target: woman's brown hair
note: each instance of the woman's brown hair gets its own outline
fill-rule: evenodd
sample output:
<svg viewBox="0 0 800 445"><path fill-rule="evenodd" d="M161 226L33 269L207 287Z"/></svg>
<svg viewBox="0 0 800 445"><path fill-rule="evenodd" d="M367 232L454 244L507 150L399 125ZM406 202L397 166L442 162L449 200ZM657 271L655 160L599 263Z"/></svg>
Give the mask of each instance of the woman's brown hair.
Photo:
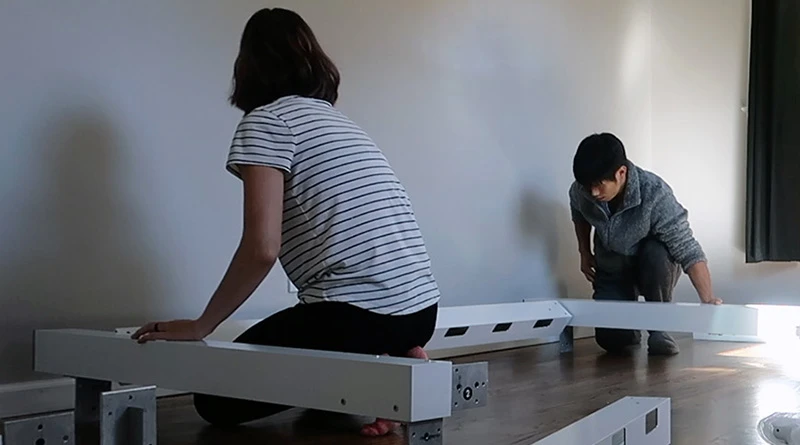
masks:
<svg viewBox="0 0 800 445"><path fill-rule="evenodd" d="M275 8L266 8L257 12L248 20L242 35L239 54L235 62L233 78L233 87L230 99L231 104L247 113L260 106L268 104L284 96L296 95L324 100L334 105L338 97L338 88L340 81L340 75L335 65L322 49L308 24L296 13L285 9Z"/></svg>

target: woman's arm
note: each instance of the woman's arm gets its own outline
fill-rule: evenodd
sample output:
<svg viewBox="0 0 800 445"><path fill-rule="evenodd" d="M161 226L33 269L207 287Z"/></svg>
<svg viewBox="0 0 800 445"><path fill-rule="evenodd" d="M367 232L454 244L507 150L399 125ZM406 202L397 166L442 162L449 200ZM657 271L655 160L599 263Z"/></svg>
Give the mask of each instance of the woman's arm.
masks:
<svg viewBox="0 0 800 445"><path fill-rule="evenodd" d="M178 320L167 322L148 323L132 336L141 342L152 340L199 340L207 336L245 302L266 277L277 260L281 245L284 173L276 168L261 166L249 166L241 165L240 169L244 187L244 228L240 243L224 276L201 316L195 320Z"/></svg>

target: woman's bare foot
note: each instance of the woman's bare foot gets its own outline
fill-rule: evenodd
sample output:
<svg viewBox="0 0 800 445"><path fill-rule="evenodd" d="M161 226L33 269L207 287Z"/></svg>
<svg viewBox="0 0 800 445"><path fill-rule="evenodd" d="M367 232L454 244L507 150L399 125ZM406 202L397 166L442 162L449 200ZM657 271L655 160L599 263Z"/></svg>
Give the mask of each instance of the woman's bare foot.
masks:
<svg viewBox="0 0 800 445"><path fill-rule="evenodd" d="M363 426L361 430L361 435L374 437L387 435L392 432L398 427L399 427L400 423L388 420L382 419L377 419L374 423L368 424Z"/></svg>
<svg viewBox="0 0 800 445"><path fill-rule="evenodd" d="M387 435L400 426L400 423L384 419L376 419L375 423L364 425L361 430L361 435L374 437ZM427 354L422 347L416 347L406 352L406 357L411 358L423 359L428 360L429 358Z"/></svg>
<svg viewBox="0 0 800 445"><path fill-rule="evenodd" d="M413 358L429 360L429 357L425 350L421 347L416 347L406 352L406 357Z"/></svg>

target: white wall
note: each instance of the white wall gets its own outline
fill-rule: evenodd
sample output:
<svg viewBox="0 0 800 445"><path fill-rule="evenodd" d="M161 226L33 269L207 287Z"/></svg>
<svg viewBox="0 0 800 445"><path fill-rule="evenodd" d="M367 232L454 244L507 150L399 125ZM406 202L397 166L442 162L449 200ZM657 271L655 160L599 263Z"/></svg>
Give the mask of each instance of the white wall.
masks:
<svg viewBox="0 0 800 445"><path fill-rule="evenodd" d="M730 303L800 304L797 290L800 285L800 269L797 264L745 264L746 129L747 117L740 109L748 103L749 0L665 0L653 1L652 40L653 81L652 104L652 167L671 184L681 202L689 209L691 222L698 238L705 248L718 296ZM684 278L677 296L680 301L698 301L688 280Z"/></svg>
<svg viewBox="0 0 800 445"><path fill-rule="evenodd" d="M92 0L41 3L18 0L4 3L0 15L0 148L0 290L0 383L31 379L31 331L35 328L73 326L112 327L153 318L192 317L200 311L221 276L238 239L241 212L239 184L222 169L227 147L238 114L224 103L240 33L247 17L265 2L111 2ZM609 2L508 0L497 2L454 0L426 1L282 1L305 16L344 74L340 105L381 144L412 196L447 305L584 295L588 289L580 276L566 207L572 154L580 138L593 131L610 130L622 135L641 164L650 164L650 3L631 0ZM282 274L275 273L236 317L260 317L294 302Z"/></svg>

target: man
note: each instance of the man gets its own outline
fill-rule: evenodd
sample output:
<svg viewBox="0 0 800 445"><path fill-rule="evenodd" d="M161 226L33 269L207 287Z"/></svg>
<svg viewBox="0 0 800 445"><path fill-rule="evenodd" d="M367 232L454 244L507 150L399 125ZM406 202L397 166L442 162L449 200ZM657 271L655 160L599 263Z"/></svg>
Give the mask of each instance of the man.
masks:
<svg viewBox="0 0 800 445"><path fill-rule="evenodd" d="M687 212L676 199L669 185L657 175L639 168L627 159L623 143L615 135L604 133L589 136L581 142L574 157L573 170L575 180L569 191L571 210L581 258L581 270L593 285L595 300L614 300L637 301L640 294L650 302L671 302L673 290L682 270L686 272L703 303L721 304L721 300L715 297L705 255L701 246L694 237L687 219ZM603 348L612 353L624 352L640 344L642 335L639 331L597 328L596 341ZM668 333L657 331L649 331L648 350L650 354L673 355L679 352L678 345ZM594 252L589 241L594 227Z"/></svg>

